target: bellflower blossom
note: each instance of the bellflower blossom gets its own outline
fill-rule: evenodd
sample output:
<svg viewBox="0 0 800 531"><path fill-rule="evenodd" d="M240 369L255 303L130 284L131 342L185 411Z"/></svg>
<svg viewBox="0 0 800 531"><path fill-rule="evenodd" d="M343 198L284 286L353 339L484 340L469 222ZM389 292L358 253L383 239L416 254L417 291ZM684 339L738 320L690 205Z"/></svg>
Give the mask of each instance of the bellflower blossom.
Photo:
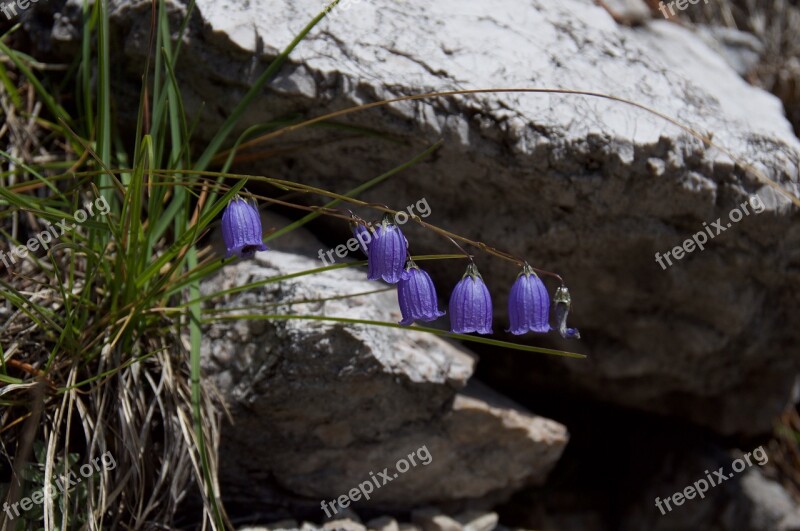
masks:
<svg viewBox="0 0 800 531"><path fill-rule="evenodd" d="M545 333L551 330L549 319L550 299L545 285L528 264L524 264L522 271L513 285L509 296L509 306L510 332L515 335L520 335L529 332Z"/></svg>
<svg viewBox="0 0 800 531"><path fill-rule="evenodd" d="M353 234L356 239L359 243L359 245L364 254L368 256L369 254L369 245L374 237L373 233L371 229L365 225L360 223L355 223L353 226Z"/></svg>
<svg viewBox="0 0 800 531"><path fill-rule="evenodd" d="M398 324L408 325L415 321L432 321L442 316L445 312L439 310L435 287L428 273L420 269L414 262L410 260L406 270L408 276L398 282L398 300L403 318Z"/></svg>
<svg viewBox="0 0 800 531"><path fill-rule="evenodd" d="M388 217L384 217L383 221L375 230L371 241L368 246L368 280L375 280L382 279L388 283L395 284L401 280L408 277L405 267L407 252L407 241L400 229L389 221Z"/></svg>
<svg viewBox="0 0 800 531"><path fill-rule="evenodd" d="M462 278L455 287L451 295L449 305L449 311L451 318L451 331L455 333L465 333L476 332L480 334L492 334L492 302L490 294L476 266L471 263Z"/></svg>
<svg viewBox="0 0 800 531"><path fill-rule="evenodd" d="M262 228L260 216L256 208L237 195L227 206L222 216L222 229L223 237L227 250L226 258L235 255L241 258L250 258L258 251L263 251L268 249L262 241Z"/></svg>

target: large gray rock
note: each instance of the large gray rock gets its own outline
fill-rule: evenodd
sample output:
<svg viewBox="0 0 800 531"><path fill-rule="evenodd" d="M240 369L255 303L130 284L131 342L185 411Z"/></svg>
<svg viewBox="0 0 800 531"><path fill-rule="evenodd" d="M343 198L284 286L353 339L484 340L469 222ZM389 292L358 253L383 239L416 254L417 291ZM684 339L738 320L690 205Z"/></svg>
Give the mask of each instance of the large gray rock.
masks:
<svg viewBox="0 0 800 531"><path fill-rule="evenodd" d="M315 507L318 517L324 516L319 504L345 495L375 475L381 485L356 505L406 509L422 504L502 497L527 484L541 484L562 453L567 440L566 428L558 423L531 414L476 382L464 387L473 370L474 358L457 346L425 333L363 325L301 320L240 320L213 323L204 335L204 366L224 395L233 421L223 432L220 454L225 497L266 510L272 499L291 497L298 506ZM303 314L396 322L400 317L394 292L346 298L340 296L378 289L385 285L366 281L364 270L339 270L282 281L225 298L216 308L247 308L239 313ZM256 260L233 264L202 286L208 294L255 280L316 268L313 259L272 251L259 254ZM291 307L289 301L310 301ZM379 473L387 469L390 483Z"/></svg>
<svg viewBox="0 0 800 531"><path fill-rule="evenodd" d="M349 121L389 134L417 139L410 148L376 137L323 129L292 134L266 147L291 147L291 155L250 162L242 171L279 175L342 192L394 166L440 136L447 142L437 155L365 195L366 200L401 207L426 197L434 214L427 220L527 258L535 265L562 273L572 290L575 325L582 329L584 341L561 346L591 353L590 362L550 359L523 375L511 368L499 377L627 406L682 417L725 434L769 432L773 417L784 407L799 364L800 327L785 326L800 308L800 227L797 208L774 199L763 213L751 214L664 271L655 261L655 252L663 254L720 217L724 228L730 210L766 186L716 148L707 146L659 117L617 102L580 96L533 94L486 94L399 104L358 114ZM634 100L691 125L783 185L798 181L798 143L774 96L746 84L721 56L690 31L661 20L634 29L619 25L592 0L468 2L447 0L432 3L346 0L299 46L272 86L254 105L239 128L298 112L313 115L383 98L432 90L490 87L558 87L598 91ZM202 111L198 133L208 139L268 61L284 47L321 6L316 0L197 0L198 13L188 30L179 72L187 112L193 117ZM124 52L118 57L129 75L117 94L135 106L149 30L148 2L112 2ZM478 265L494 293L500 322L508 289L517 271L495 258L480 256ZM451 251L448 243L430 232L408 229L414 253ZM66 17L52 33L64 50L78 44ZM433 266L434 278L452 285L464 264Z"/></svg>

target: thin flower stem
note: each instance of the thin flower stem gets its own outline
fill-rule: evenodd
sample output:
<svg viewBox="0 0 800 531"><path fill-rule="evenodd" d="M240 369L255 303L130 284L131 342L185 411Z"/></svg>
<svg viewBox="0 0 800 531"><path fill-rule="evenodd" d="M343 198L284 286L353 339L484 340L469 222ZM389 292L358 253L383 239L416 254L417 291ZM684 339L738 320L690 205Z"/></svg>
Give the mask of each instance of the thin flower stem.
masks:
<svg viewBox="0 0 800 531"><path fill-rule="evenodd" d="M474 256L469 253L457 242L452 238L449 236L444 236L457 247L458 247L461 252L467 257L470 262L470 263L474 263Z"/></svg>
<svg viewBox="0 0 800 531"><path fill-rule="evenodd" d="M364 226L368 228L369 230L371 223L357 215L353 211L348 209L347 211L350 216L351 220L356 223Z"/></svg>
<svg viewBox="0 0 800 531"><path fill-rule="evenodd" d="M473 255L466 251L456 240L457 239L467 244L478 248L488 253L512 262L522 267L527 262L523 259L515 256L487 245L485 243L468 239L422 221L417 215L411 213L410 217L425 228L446 238L462 251L472 264L474 260ZM562 277L558 274L553 272L533 267L530 268L541 276L548 276L557 280L562 286L565 284ZM370 207L384 211L388 213L397 213L385 205L381 204L369 204Z"/></svg>
<svg viewBox="0 0 800 531"><path fill-rule="evenodd" d="M199 176L212 177L224 176L235 179L247 179L253 181L261 181L275 185L284 190L288 189L309 194L316 194L346 202L357 206L369 208L388 214L394 215L399 212L382 204L370 203L315 187L274 178L236 174L219 174L215 172L191 172L187 170L174 170L173 173L191 173ZM514 263L521 267L526 261L521 258L490 246L482 242L469 239L424 221L415 213L408 216L423 227L452 241L456 240L460 242L477 248L486 253ZM279 200L258 194L247 194L252 197L260 200L302 210L307 210L350 221L352 216L336 209L314 206L307 206ZM563 278L556 273L541 269L534 268L538 275L553 277L563 284ZM210 181L208 187L217 187L224 191L229 188L225 185ZM459 246L464 254L472 259L472 255ZM173 181L164 183L170 185L180 184ZM167 177L162 172L158 176Z"/></svg>

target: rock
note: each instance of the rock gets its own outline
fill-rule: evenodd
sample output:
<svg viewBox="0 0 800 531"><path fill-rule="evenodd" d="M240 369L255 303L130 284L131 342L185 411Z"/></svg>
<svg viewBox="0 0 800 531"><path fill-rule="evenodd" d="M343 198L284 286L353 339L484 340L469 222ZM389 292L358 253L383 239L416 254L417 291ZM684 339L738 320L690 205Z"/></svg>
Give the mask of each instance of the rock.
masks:
<svg viewBox="0 0 800 531"><path fill-rule="evenodd" d="M447 140L436 156L363 196L366 200L401 207L425 197L433 209L430 221L534 261L536 265L562 273L572 290L574 323L585 332L583 342L555 345L592 354L590 362L547 358L524 372L505 366L502 356L493 357L497 377L512 383L684 418L724 434L769 432L772 418L783 408L798 364L799 329L781 325L800 309L798 208L751 215L665 271L652 258L675 247L764 186L717 149L709 147L655 116L617 102L580 96L485 94L400 104L355 115L349 121L393 135ZM339 7L298 47L266 96L257 100L238 129L297 112L318 115L354 104L426 90L501 86L584 88L635 100L692 125L782 184L797 180L799 145L774 96L746 84L719 54L685 28L657 19L638 29L616 25L603 8L581 0L521 3L511 0L465 5L457 0L398 6L391 0L351 3ZM200 116L197 132L206 136L215 131L261 69L321 7L317 0L199 0L178 68L187 114ZM250 163L242 171L283 175L342 192L406 160L422 147L402 148L376 137L323 141L341 134L316 130L287 136L284 143L313 145L313 157L302 153ZM135 107L149 34L146 2L124 4L112 2L113 22L124 44L116 60L128 74L115 94ZM501 260L480 257L480 268L500 303L517 272ZM430 232L408 229L414 253L443 252L450 244ZM64 54L80 45L70 30L76 19L60 17L52 33ZM434 279L452 285L464 267L461 263L432 265ZM199 112L201 102L213 102L213 112ZM497 322L505 320L502 301L497 307Z"/></svg>
<svg viewBox="0 0 800 531"><path fill-rule="evenodd" d="M425 333L362 325L302 320L240 320L213 323L203 335L204 368L224 395L234 423L223 431L220 454L225 494L239 501L250 500L265 512L273 501L284 500L286 493L297 497L289 502L337 518L340 508L377 507L407 509L426 503L504 496L527 484L541 484L562 453L568 438L565 427L556 422L528 413L514 403L472 380L467 386L475 360L461 348ZM374 290L384 285L366 281L364 269L331 271L316 275L292 278L224 298L215 308L238 308L278 304L264 312L333 316L394 322L400 320L395 291L354 298L329 298ZM275 251L259 252L255 260L235 263L201 286L204 294L258 280L318 267L312 259ZM298 307L288 306L290 301L317 301Z"/></svg>
<svg viewBox="0 0 800 531"><path fill-rule="evenodd" d="M458 516L455 518L462 526L463 531L491 531L496 528L499 520L498 514L493 512L488 513L477 511L471 511Z"/></svg>
<svg viewBox="0 0 800 531"><path fill-rule="evenodd" d="M253 527L239 528L239 531L294 531L299 529L299 523L295 520L288 519L269 524L268 526L258 527Z"/></svg>
<svg viewBox="0 0 800 531"><path fill-rule="evenodd" d="M412 521L423 529L423 531L461 531L462 527L460 523L452 518L444 514L437 509L431 508L417 510L412 512Z"/></svg>
<svg viewBox="0 0 800 531"><path fill-rule="evenodd" d="M709 5L702 9L687 10L690 19L696 23L717 27L737 28L755 35L763 45L764 49L760 63L748 76L749 81L770 91L782 100L787 116L792 123L796 133L800 133L800 55L800 51L795 42L796 29L800 23L800 5L792 2L782 2L739 0L731 0L730 9L718 9Z"/></svg>
<svg viewBox="0 0 800 531"><path fill-rule="evenodd" d="M752 34L731 28L715 26L698 26L693 29L707 44L721 55L726 61L739 75L744 77L756 67L764 50L762 42Z"/></svg>
<svg viewBox="0 0 800 531"><path fill-rule="evenodd" d="M290 520L284 520L273 523L266 526L251 526L239 528L237 531L297 531L300 527L297 521L288 519Z"/></svg>
<svg viewBox="0 0 800 531"><path fill-rule="evenodd" d="M381 518L376 518L367 522L367 528L371 531L399 531L399 527L397 522L394 518L388 517L379 517Z"/></svg>
<svg viewBox="0 0 800 531"><path fill-rule="evenodd" d="M664 271L654 260L718 218L722 218L765 185L724 154L656 116L618 102L575 95L485 94L396 104L351 116L348 122L391 135L425 140L407 149L387 142L380 136L341 138L341 133L318 129L290 134L268 148L311 146L310 151L248 163L241 170L256 174L276 174L343 192L409 159L436 138L446 139L438 154L364 196L365 200L399 207L426 197L434 212L429 220L562 273L572 290L574 324L583 330L583 342L555 345L592 354L589 362L548 358L524 371L496 356L495 376L508 382L687 419L725 435L766 433L783 407L800 363L798 328L783 326L800 308L800 227L797 208L750 215ZM798 181L798 143L776 97L745 83L724 59L689 30L660 19L638 28L619 26L603 8L585 0L472 3L448 0L433 3L351 2L336 7L299 47L263 98L258 98L231 140L247 126L300 112L316 116L351 105L435 89L494 87L559 87L592 90L634 100L689 124L782 185ZM188 115L201 117L197 129L202 141L215 132L257 74L321 7L317 0L198 0L177 73ZM123 44L115 61L126 74L115 93L119 109L135 109L149 33L148 2L111 2L114 28ZM480 268L500 302L517 272L501 260L480 256ZM67 55L80 46L73 26L81 19L79 10L58 19L48 46ZM413 251L422 254L450 250L448 243L430 232L409 230ZM434 279L451 283L464 271L462 263L433 265ZM501 302L496 319L505 320ZM213 109L199 112L204 101Z"/></svg>
<svg viewBox="0 0 800 531"><path fill-rule="evenodd" d="M766 478L759 469L750 469L742 477L741 484L743 497L750 509L749 522L750 529L757 530L793 531L800 530L800 509L796 500L777 482ZM731 528L741 524L739 512L739 507L730 507L731 511L729 520Z"/></svg>
<svg viewBox="0 0 800 531"><path fill-rule="evenodd" d="M366 531L367 528L359 522L348 518L338 519L324 523L321 529L333 531Z"/></svg>
<svg viewBox="0 0 800 531"><path fill-rule="evenodd" d="M336 515L331 519L323 524L322 528L326 530L359 531L366 531L366 526L362 523L360 518L356 512L350 508L340 509Z"/></svg>

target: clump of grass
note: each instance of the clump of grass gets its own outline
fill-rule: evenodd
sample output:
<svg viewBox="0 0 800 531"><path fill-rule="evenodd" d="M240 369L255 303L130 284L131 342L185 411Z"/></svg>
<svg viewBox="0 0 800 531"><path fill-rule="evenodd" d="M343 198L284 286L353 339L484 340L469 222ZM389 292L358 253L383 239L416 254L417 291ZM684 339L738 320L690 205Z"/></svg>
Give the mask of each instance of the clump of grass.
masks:
<svg viewBox="0 0 800 531"><path fill-rule="evenodd" d="M215 461L221 408L200 379L201 303L190 302L174 313L165 309L199 297L199 280L219 267L211 256L201 263L200 241L231 197L243 188L245 180L224 187L197 174L159 173L157 169L204 171L249 104L280 67L286 57L323 15L316 17L263 74L202 154L195 159L191 155L191 137L174 73L180 47L172 44L164 2L154 2L153 52L145 75L135 145L128 149L113 126L111 98L109 20L106 1L84 4L83 53L76 64L74 118L59 102L57 87L38 77L34 60L0 42L4 58L0 72L5 128L14 150L3 154L8 166L2 173L0 225L7 240L15 247L60 221L74 228L54 241L47 251L13 263L0 280L5 320L0 330L0 391L4 462L12 464L5 472L10 484L4 500L14 508L31 488L52 491L53 481L69 472L66 464L109 452L118 465L63 496L46 496L39 510L4 514L6 528L28 528L34 520L45 529L72 528L88 523L95 528L142 528L172 521L179 504L192 492L203 497L203 512L197 524L222 529L229 525L219 500ZM110 207L105 215L86 220L76 219L75 212L100 199ZM33 151L46 141L50 150L41 154ZM30 461L36 474L22 473ZM43 442L43 452L30 451Z"/></svg>

